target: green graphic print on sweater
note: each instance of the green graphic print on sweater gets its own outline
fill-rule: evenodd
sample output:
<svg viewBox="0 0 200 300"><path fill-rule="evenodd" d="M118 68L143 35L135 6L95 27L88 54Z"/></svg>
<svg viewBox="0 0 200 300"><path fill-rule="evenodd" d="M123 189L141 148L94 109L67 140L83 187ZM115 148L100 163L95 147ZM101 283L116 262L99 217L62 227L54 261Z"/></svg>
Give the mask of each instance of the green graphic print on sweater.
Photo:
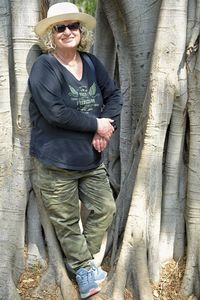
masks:
<svg viewBox="0 0 200 300"><path fill-rule="evenodd" d="M77 104L77 109L78 111L89 112L94 111L96 107L99 107L99 103L96 103L96 97L100 96L99 95L97 92L97 87L95 81L90 87L86 86L80 86L76 89L70 85L69 86L70 91L68 94L72 101L75 101Z"/></svg>

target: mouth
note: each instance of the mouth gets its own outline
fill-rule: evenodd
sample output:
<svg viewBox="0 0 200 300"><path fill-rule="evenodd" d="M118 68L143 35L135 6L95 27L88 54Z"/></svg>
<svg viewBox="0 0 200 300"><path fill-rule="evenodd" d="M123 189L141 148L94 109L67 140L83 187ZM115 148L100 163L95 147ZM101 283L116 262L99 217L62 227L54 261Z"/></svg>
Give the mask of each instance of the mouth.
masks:
<svg viewBox="0 0 200 300"><path fill-rule="evenodd" d="M61 40L64 42L70 42L74 40L74 38L65 38Z"/></svg>

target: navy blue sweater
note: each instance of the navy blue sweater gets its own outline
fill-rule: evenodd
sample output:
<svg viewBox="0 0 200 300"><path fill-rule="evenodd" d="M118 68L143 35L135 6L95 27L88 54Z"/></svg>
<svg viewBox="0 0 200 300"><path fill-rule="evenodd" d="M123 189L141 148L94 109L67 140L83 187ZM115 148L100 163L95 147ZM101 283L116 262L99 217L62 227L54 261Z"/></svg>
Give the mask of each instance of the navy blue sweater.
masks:
<svg viewBox="0 0 200 300"><path fill-rule="evenodd" d="M120 114L121 106L121 95L119 90L109 76L101 62L93 54L88 54L95 68L95 73L91 68L80 52L83 63L83 75L81 80L77 80L68 70L57 61L55 57L50 54L43 54L37 58L33 65L29 79L29 87L31 94L29 109L32 126L30 148L30 153L46 165L53 165L62 168L74 170L87 170L95 168L101 163L102 159L101 154L96 151L92 145L92 140L97 128L97 122L96 118L108 117L113 118Z"/></svg>

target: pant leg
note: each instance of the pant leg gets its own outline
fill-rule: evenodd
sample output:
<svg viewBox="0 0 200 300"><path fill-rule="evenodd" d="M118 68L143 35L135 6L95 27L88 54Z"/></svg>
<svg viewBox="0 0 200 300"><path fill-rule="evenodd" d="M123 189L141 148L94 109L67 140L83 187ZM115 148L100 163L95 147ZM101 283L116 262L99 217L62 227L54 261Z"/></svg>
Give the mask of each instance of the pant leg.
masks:
<svg viewBox="0 0 200 300"><path fill-rule="evenodd" d="M90 210L90 212L85 225L83 233L87 241L88 247L92 254L99 252L104 234L113 220L113 216L116 210L115 202L113 196L108 179L106 170L103 164L94 170L86 172L84 177L80 178L79 189L79 195L81 200L84 204L86 208Z"/></svg>
<svg viewBox="0 0 200 300"><path fill-rule="evenodd" d="M46 167L37 160L35 164L36 170L36 175L33 184L39 188L41 197L57 236L63 251L66 257L66 260L70 267L75 270L82 266L83 267L88 265L88 261L92 258L91 254L88 248L85 236L81 233L79 225L80 213L79 204L77 171L68 171L53 167Z"/></svg>

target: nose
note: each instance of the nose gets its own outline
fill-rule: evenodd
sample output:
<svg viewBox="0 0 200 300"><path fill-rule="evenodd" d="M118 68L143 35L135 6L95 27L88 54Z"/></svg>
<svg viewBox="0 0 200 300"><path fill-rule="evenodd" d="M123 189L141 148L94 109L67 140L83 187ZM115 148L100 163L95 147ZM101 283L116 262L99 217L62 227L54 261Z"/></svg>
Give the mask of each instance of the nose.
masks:
<svg viewBox="0 0 200 300"><path fill-rule="evenodd" d="M65 27L64 34L68 34L67 35L71 34L71 30L67 27Z"/></svg>

